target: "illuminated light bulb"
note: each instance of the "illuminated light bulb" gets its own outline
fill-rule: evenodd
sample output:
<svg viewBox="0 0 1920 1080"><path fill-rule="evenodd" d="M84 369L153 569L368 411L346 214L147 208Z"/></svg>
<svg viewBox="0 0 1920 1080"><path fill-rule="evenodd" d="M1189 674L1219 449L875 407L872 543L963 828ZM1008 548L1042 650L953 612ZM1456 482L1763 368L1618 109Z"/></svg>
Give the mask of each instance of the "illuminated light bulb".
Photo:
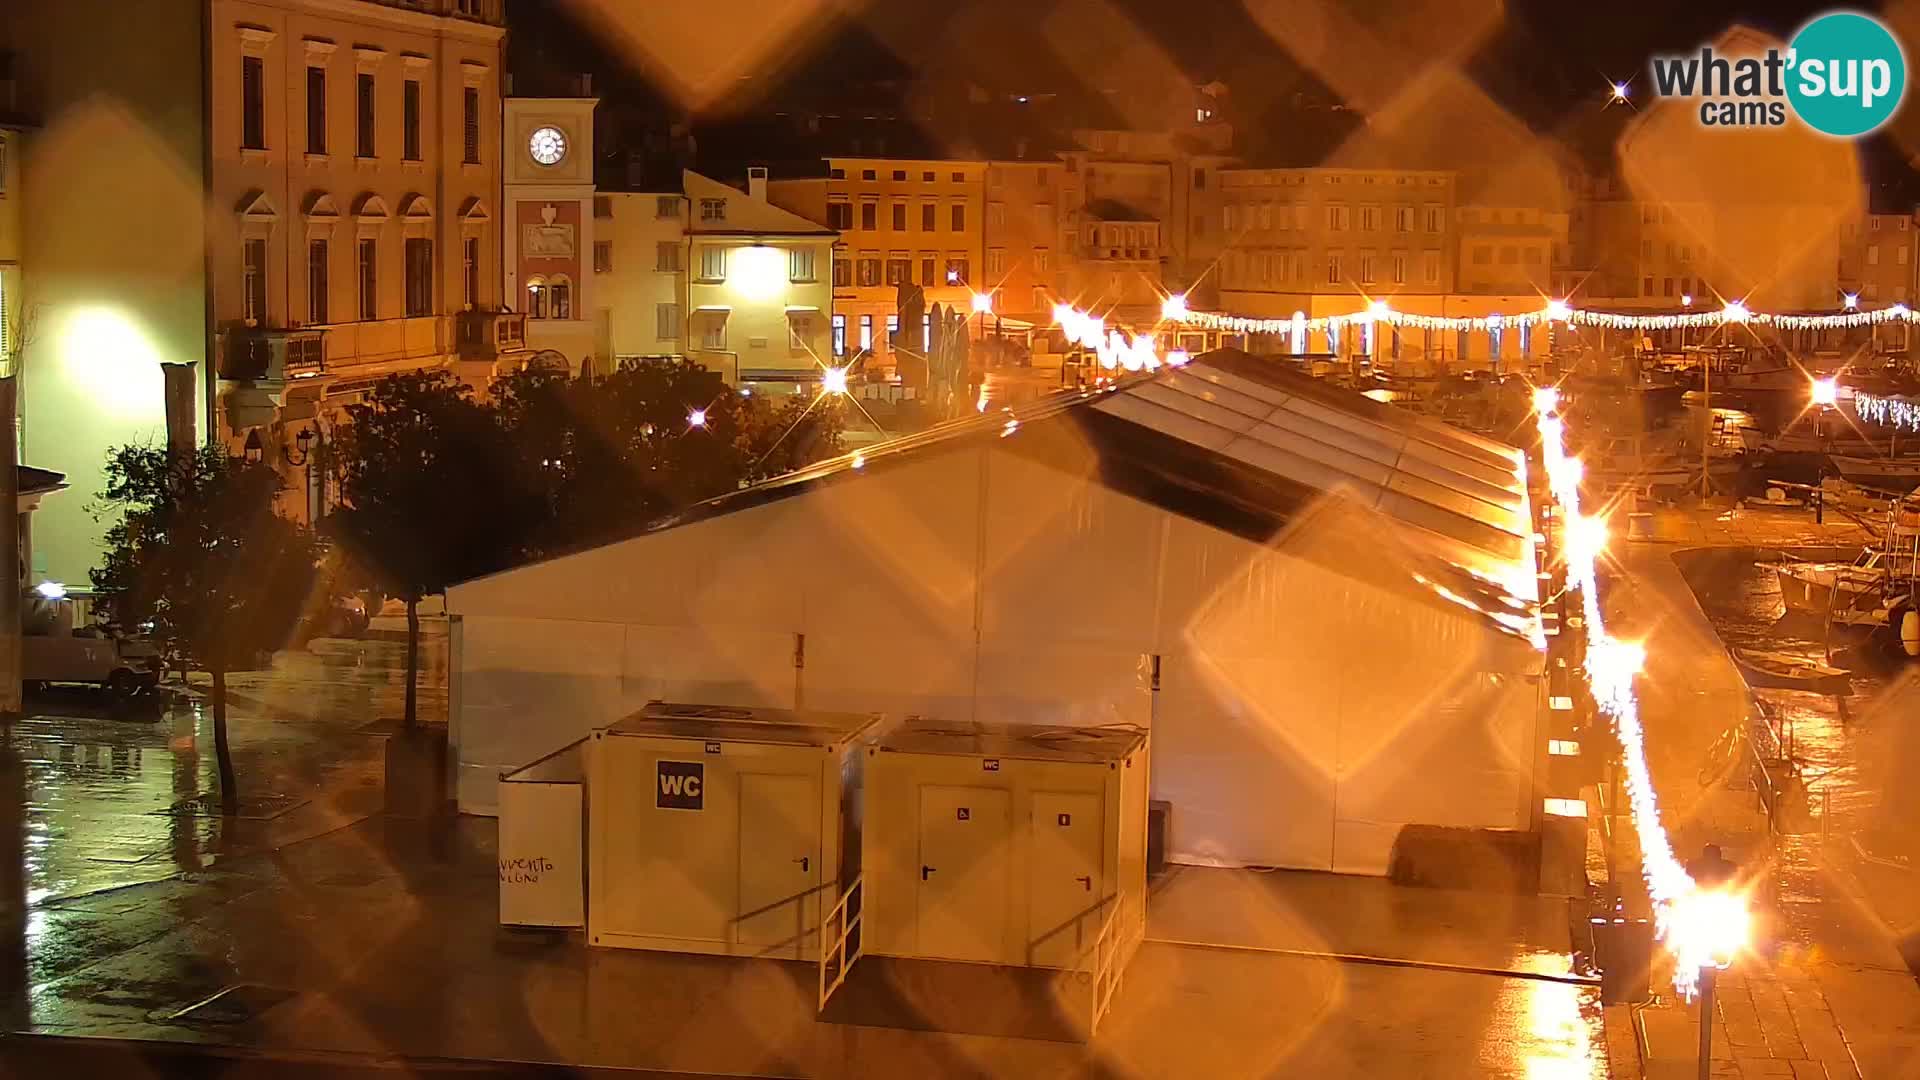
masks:
<svg viewBox="0 0 1920 1080"><path fill-rule="evenodd" d="M1189 313L1187 302L1184 294L1174 294L1169 296L1163 301L1161 313L1163 320L1174 321L1184 320Z"/></svg>
<svg viewBox="0 0 1920 1080"><path fill-rule="evenodd" d="M1611 88L1611 96L1613 101L1620 102L1624 102L1628 100L1629 96L1629 88L1627 83L1614 83Z"/></svg>
<svg viewBox="0 0 1920 1080"><path fill-rule="evenodd" d="M1546 314L1549 321L1565 323L1570 320L1572 312L1569 304L1564 300L1552 300L1547 305Z"/></svg>
<svg viewBox="0 0 1920 1080"><path fill-rule="evenodd" d="M1533 392L1532 401L1535 411L1543 415L1556 410L1560 400L1560 392L1557 387L1536 387Z"/></svg>
<svg viewBox="0 0 1920 1080"><path fill-rule="evenodd" d="M1697 887L1673 900L1666 915L1666 937L1681 963L1696 970L1708 967L1725 968L1749 945L1752 937L1752 916L1745 894L1730 889Z"/></svg>
<svg viewBox="0 0 1920 1080"><path fill-rule="evenodd" d="M1604 550L1607 542L1608 530L1605 519L1597 516L1577 515L1569 518L1565 540L1568 564L1580 568L1583 572L1589 571L1592 563Z"/></svg>
<svg viewBox="0 0 1920 1080"><path fill-rule="evenodd" d="M822 373L822 392L828 394L846 394L848 389L848 371L844 368L835 368L829 367Z"/></svg>
<svg viewBox="0 0 1920 1080"><path fill-rule="evenodd" d="M1744 323L1750 320L1751 312L1742 301L1728 301L1722 311L1722 318L1724 322Z"/></svg>
<svg viewBox="0 0 1920 1080"><path fill-rule="evenodd" d="M1184 350L1177 349L1169 352L1166 357L1166 363L1171 366L1182 366L1189 362L1191 358L1188 352Z"/></svg>
<svg viewBox="0 0 1920 1080"><path fill-rule="evenodd" d="M1896 303L1887 309L1890 315L1896 318L1903 319L1908 319L1910 315L1910 311L1907 305L1903 303Z"/></svg>
<svg viewBox="0 0 1920 1080"><path fill-rule="evenodd" d="M35 587L35 591L40 597L50 600L58 600L63 598L68 594L64 584L48 580L41 583Z"/></svg>
<svg viewBox="0 0 1920 1080"><path fill-rule="evenodd" d="M1811 380L1811 401L1814 406L1834 406L1837 402L1837 380L1833 378Z"/></svg>
<svg viewBox="0 0 1920 1080"><path fill-rule="evenodd" d="M1070 320L1077 318L1077 314L1071 306L1063 303L1055 303L1052 308L1053 322L1057 325L1066 326Z"/></svg>
<svg viewBox="0 0 1920 1080"><path fill-rule="evenodd" d="M1368 307L1368 313L1371 318L1378 320L1387 320L1393 312L1387 302L1383 300L1373 300Z"/></svg>
<svg viewBox="0 0 1920 1080"><path fill-rule="evenodd" d="M752 299L769 299L779 294L786 288L788 281L787 260L780 250L763 245L733 249L727 261L727 283L735 291Z"/></svg>
<svg viewBox="0 0 1920 1080"><path fill-rule="evenodd" d="M945 276L947 284L955 284L959 283L959 272L955 269L948 269Z"/></svg>
<svg viewBox="0 0 1920 1080"><path fill-rule="evenodd" d="M1690 307L1693 301L1693 297L1689 294L1683 293L1680 299L1683 307Z"/></svg>
<svg viewBox="0 0 1920 1080"><path fill-rule="evenodd" d="M974 293L971 298L972 311L977 314L987 314L993 312L992 295L985 293Z"/></svg>
<svg viewBox="0 0 1920 1080"><path fill-rule="evenodd" d="M693 409L688 416L688 423L691 428L704 428L707 423L707 411L704 409Z"/></svg>
<svg viewBox="0 0 1920 1080"><path fill-rule="evenodd" d="M1556 497L1564 503L1573 501L1577 497L1578 489L1584 477L1584 466L1580 459L1571 457L1557 456L1548 461L1547 468L1550 487Z"/></svg>
<svg viewBox="0 0 1920 1080"><path fill-rule="evenodd" d="M1857 308L1859 299L1857 293L1846 293L1843 298L1843 302L1846 309L1853 310Z"/></svg>

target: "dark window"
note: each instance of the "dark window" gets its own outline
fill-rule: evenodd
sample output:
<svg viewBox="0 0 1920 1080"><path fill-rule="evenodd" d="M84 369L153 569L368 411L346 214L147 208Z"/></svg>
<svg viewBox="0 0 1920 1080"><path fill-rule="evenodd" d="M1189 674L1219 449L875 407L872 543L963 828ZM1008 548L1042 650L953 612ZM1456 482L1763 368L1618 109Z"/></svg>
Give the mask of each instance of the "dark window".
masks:
<svg viewBox="0 0 1920 1080"><path fill-rule="evenodd" d="M955 183L961 183L965 181L965 176L963 172L956 171L951 174L951 181Z"/></svg>
<svg viewBox="0 0 1920 1080"><path fill-rule="evenodd" d="M931 182L935 181L935 173L931 170L922 172L922 182Z"/></svg>
<svg viewBox="0 0 1920 1080"><path fill-rule="evenodd" d="M951 230L957 232L965 231L965 204L954 204L951 209Z"/></svg>
<svg viewBox="0 0 1920 1080"><path fill-rule="evenodd" d="M1193 186L1194 190L1205 190L1207 185L1207 178L1205 170L1200 168L1193 169Z"/></svg>
<svg viewBox="0 0 1920 1080"><path fill-rule="evenodd" d="M893 181L905 181L907 178L907 170L894 170L892 176Z"/></svg>
<svg viewBox="0 0 1920 1080"><path fill-rule="evenodd" d="M828 227L837 230L849 230L852 225L852 209L850 203L842 202L836 202L828 204Z"/></svg>
<svg viewBox="0 0 1920 1080"><path fill-rule="evenodd" d="M363 320L373 320L378 318L377 287L377 242L373 239L362 239L358 241L357 253L359 288L359 318Z"/></svg>
<svg viewBox="0 0 1920 1080"><path fill-rule="evenodd" d="M308 67L307 72L307 152L311 154L327 154L326 70L321 67Z"/></svg>
<svg viewBox="0 0 1920 1080"><path fill-rule="evenodd" d="M923 255L920 259L920 265L919 284L923 286L933 286L935 282L935 258L930 255Z"/></svg>
<svg viewBox="0 0 1920 1080"><path fill-rule="evenodd" d="M308 277L309 305L309 324L325 324L329 322L329 242L323 239L309 241Z"/></svg>
<svg viewBox="0 0 1920 1080"><path fill-rule="evenodd" d="M480 265L480 240L470 237L463 240L463 270L464 300L466 308L470 310L477 309L479 301Z"/></svg>
<svg viewBox="0 0 1920 1080"><path fill-rule="evenodd" d="M842 180L847 176L844 168L832 168L830 171L830 178Z"/></svg>
<svg viewBox="0 0 1920 1080"><path fill-rule="evenodd" d="M852 262L841 252L836 252L833 261L833 284L837 287L850 287L852 283Z"/></svg>
<svg viewBox="0 0 1920 1080"><path fill-rule="evenodd" d="M937 204L930 202L922 204L921 231L932 232L937 228Z"/></svg>
<svg viewBox="0 0 1920 1080"><path fill-rule="evenodd" d="M373 73L357 73L356 82L356 108L357 130L356 153L360 158L371 158L375 156L375 79Z"/></svg>
<svg viewBox="0 0 1920 1080"><path fill-rule="evenodd" d="M463 92L463 162L473 164L480 163L480 151L481 131L479 111L479 89L472 87L466 87Z"/></svg>
<svg viewBox="0 0 1920 1080"><path fill-rule="evenodd" d="M264 86L264 62L261 57L247 56L243 58L242 84L243 116L242 148L250 149L265 149Z"/></svg>
<svg viewBox="0 0 1920 1080"><path fill-rule="evenodd" d="M571 320L570 283L563 280L552 283L549 287L550 300L548 317L561 320Z"/></svg>
<svg viewBox="0 0 1920 1080"><path fill-rule="evenodd" d="M256 326L265 324L267 257L267 245L265 239L247 239L243 243L244 317L249 323Z"/></svg>
<svg viewBox="0 0 1920 1080"><path fill-rule="evenodd" d="M881 260L875 257L864 257L859 260L858 268L859 272L859 285L864 286L878 286L881 282Z"/></svg>
<svg viewBox="0 0 1920 1080"><path fill-rule="evenodd" d="M911 263L908 258L901 256L888 259L885 268L885 283L889 285L897 285L911 283Z"/></svg>
<svg viewBox="0 0 1920 1080"><path fill-rule="evenodd" d="M403 82L403 160L421 161L421 113L420 82L410 79Z"/></svg>
<svg viewBox="0 0 1920 1080"><path fill-rule="evenodd" d="M907 228L907 208L905 203L897 201L892 205L892 226L894 230L903 231Z"/></svg>
<svg viewBox="0 0 1920 1080"><path fill-rule="evenodd" d="M862 203L861 212L861 228L865 230L877 230L877 204L872 202Z"/></svg>
<svg viewBox="0 0 1920 1080"><path fill-rule="evenodd" d="M877 174L875 170L869 169L862 172L862 179L870 181L877 179Z"/></svg>
<svg viewBox="0 0 1920 1080"><path fill-rule="evenodd" d="M433 303L433 247L431 238L406 238L404 246L405 272L405 314L411 318L431 314Z"/></svg>

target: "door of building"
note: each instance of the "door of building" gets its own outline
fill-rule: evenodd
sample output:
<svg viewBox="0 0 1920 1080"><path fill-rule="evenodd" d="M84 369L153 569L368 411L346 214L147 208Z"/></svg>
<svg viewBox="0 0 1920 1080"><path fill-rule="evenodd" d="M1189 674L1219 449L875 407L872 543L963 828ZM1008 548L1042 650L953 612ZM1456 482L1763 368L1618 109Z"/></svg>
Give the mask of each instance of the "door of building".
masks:
<svg viewBox="0 0 1920 1080"><path fill-rule="evenodd" d="M739 879L736 938L742 944L764 947L764 955L795 958L811 955L817 930L817 884L821 877L820 858L819 807L814 778L808 776L743 773L740 777L739 850Z"/></svg>
<svg viewBox="0 0 1920 1080"><path fill-rule="evenodd" d="M1102 798L1095 794L1038 792L1034 794L1031 822L1029 964L1067 969L1076 966L1092 945L1105 914L1102 857Z"/></svg>
<svg viewBox="0 0 1920 1080"><path fill-rule="evenodd" d="M1003 960L1009 907L1009 793L1001 789L956 786L924 785L920 790L918 889L916 899L918 951L925 957L992 962Z"/></svg>

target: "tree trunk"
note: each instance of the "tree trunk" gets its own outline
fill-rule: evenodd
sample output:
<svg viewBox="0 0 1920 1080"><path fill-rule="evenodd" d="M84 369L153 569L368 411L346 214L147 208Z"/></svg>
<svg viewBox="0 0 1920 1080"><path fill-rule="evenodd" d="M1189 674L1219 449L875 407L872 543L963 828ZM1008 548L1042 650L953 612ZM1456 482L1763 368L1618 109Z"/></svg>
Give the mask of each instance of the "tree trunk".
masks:
<svg viewBox="0 0 1920 1080"><path fill-rule="evenodd" d="M21 653L21 607L24 582L20 545L16 423L19 381L15 375L0 376L0 567L4 567L6 584L0 587L0 716L16 716L22 712Z"/></svg>
<svg viewBox="0 0 1920 1080"><path fill-rule="evenodd" d="M420 625L417 609L418 596L410 594L406 599L407 622L407 654L404 717L405 728L412 729L417 725L417 688Z"/></svg>
<svg viewBox="0 0 1920 1080"><path fill-rule="evenodd" d="M212 671L212 708L216 753L223 815L236 816L238 808L238 796L228 736L225 669L215 666Z"/></svg>

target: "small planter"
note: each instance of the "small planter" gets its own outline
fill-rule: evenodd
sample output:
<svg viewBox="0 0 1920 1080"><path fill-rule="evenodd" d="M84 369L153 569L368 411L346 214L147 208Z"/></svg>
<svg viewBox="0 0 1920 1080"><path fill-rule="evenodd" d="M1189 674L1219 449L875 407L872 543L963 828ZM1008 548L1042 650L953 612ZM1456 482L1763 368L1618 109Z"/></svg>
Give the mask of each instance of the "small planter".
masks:
<svg viewBox="0 0 1920 1080"><path fill-rule="evenodd" d="M422 819L442 816L448 812L449 793L447 779L448 744L447 729L439 726L421 726L411 729L399 727L388 737L385 760L385 809L389 816Z"/></svg>

